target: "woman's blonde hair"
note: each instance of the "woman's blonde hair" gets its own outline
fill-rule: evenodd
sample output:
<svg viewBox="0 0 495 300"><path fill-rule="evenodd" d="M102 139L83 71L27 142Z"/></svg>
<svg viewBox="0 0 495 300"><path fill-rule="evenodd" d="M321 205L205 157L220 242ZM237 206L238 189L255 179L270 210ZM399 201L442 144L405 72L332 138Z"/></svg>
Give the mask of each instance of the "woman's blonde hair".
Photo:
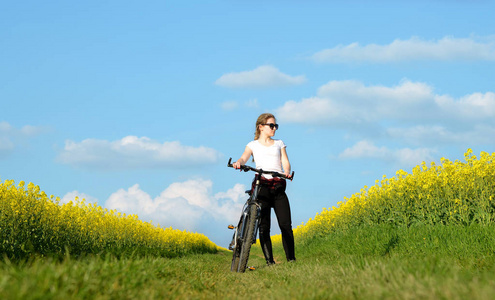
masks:
<svg viewBox="0 0 495 300"><path fill-rule="evenodd" d="M269 113L262 113L258 118L256 122L255 136L254 139L255 140L259 139L260 133L259 125L266 124L267 120L271 118L272 118L275 120L276 120L275 116L273 114Z"/></svg>

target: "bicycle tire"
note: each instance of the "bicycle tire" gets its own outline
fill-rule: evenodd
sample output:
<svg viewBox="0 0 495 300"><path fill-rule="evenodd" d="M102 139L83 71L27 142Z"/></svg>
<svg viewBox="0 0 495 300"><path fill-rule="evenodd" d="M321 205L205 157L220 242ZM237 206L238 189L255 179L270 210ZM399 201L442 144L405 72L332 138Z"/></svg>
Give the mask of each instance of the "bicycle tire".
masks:
<svg viewBox="0 0 495 300"><path fill-rule="evenodd" d="M233 271L237 272L238 267L240 259L239 260L240 256L240 243L238 238L236 242L237 243L236 246L233 250L233 256L231 266L231 271ZM236 230L238 230L237 228Z"/></svg>
<svg viewBox="0 0 495 300"><path fill-rule="evenodd" d="M251 247L253 243L254 233L257 214L257 206L253 204L249 208L249 212L247 216L247 219L245 233L243 236L243 240L240 246L239 264L238 265L237 272L243 273L246 269Z"/></svg>

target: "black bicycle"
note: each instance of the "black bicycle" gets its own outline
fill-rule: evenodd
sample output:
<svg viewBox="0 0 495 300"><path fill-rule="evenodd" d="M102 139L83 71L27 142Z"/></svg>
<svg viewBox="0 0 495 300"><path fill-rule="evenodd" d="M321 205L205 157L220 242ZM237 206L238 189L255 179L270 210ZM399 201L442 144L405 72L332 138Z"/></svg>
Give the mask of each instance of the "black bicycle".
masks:
<svg viewBox="0 0 495 300"><path fill-rule="evenodd" d="M254 186L251 190L247 190L246 193L250 195L243 208L239 222L237 226L229 225L228 228L234 230L232 241L229 246L229 250L233 250L233 257L231 267L231 271L240 272L246 272L251 245L256 243L256 237L258 230L261 208L260 204L258 202L258 195L260 188L260 176L263 174L268 174L277 177L292 180L294 176L294 171L289 179L285 174L271 171L265 171L261 169L257 169L246 165L241 165L240 169L246 172L252 171L257 173L256 180ZM228 167L233 167L231 162L233 158L230 158L228 162Z"/></svg>

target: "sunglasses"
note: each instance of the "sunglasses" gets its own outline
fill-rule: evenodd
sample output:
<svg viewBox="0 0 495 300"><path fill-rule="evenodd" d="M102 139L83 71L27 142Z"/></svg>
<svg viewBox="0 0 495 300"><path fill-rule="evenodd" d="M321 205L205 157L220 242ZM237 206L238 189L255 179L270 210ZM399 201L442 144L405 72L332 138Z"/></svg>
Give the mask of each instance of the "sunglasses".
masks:
<svg viewBox="0 0 495 300"><path fill-rule="evenodd" d="M278 124L270 123L266 123L268 124L263 124L261 125L266 125L270 127L270 129L272 129L273 131L274 128L278 130L279 126Z"/></svg>

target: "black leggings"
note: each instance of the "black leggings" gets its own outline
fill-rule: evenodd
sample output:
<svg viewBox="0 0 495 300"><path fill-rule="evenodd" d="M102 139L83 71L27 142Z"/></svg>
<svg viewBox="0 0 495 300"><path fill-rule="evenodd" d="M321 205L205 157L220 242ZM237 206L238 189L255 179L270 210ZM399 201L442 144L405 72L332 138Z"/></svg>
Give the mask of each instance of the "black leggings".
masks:
<svg viewBox="0 0 495 300"><path fill-rule="evenodd" d="M268 264L274 264L272 249L272 244L270 236L271 218L271 209L273 206L281 232L283 245L287 260L290 261L295 260L294 239L292 228L291 214L289 202L288 198L285 192L285 184L274 188L272 188L261 186L258 196L258 200L261 205L261 212L259 230L260 243L266 260Z"/></svg>

